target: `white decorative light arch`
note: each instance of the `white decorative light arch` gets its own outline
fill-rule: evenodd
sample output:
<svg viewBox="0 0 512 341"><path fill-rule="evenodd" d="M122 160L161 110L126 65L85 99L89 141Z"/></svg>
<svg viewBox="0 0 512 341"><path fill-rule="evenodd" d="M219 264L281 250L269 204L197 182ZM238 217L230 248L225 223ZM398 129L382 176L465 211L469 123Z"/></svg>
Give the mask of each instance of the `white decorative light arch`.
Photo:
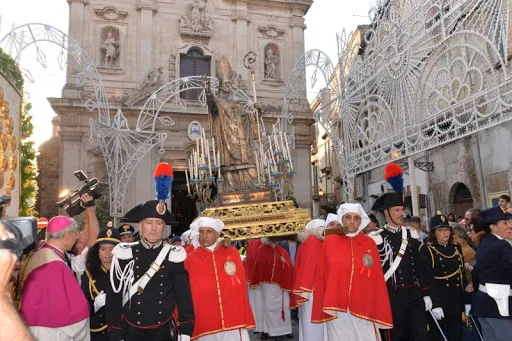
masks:
<svg viewBox="0 0 512 341"><path fill-rule="evenodd" d="M346 200L353 200L353 187L350 182L356 175L383 165L394 159L407 157L456 140L512 119L512 79L510 75L509 51L510 1L504 0L475 1L471 0L380 0L378 6L370 11L371 25L363 33L364 39L356 44L346 39L339 51L339 78L340 90L335 115L337 119L325 120L331 132L339 132L335 128L341 123L341 147L338 151L343 178L349 181Z"/></svg>

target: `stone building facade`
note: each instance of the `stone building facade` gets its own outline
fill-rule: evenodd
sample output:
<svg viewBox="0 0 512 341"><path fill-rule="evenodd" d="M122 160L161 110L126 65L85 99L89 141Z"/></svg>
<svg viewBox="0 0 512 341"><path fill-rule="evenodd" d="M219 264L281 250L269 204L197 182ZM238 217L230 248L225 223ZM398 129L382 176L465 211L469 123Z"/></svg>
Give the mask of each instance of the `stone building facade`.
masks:
<svg viewBox="0 0 512 341"><path fill-rule="evenodd" d="M61 162L61 142L58 133L60 125L60 120L58 115L52 119L53 129L52 137L40 145L38 151L37 161L39 172L36 179L39 190L39 194L36 203L36 210L39 214L40 217L50 218L58 214L58 207L54 204L58 201L59 193L59 174Z"/></svg>
<svg viewBox="0 0 512 341"><path fill-rule="evenodd" d="M251 95L251 75L243 64L243 58L250 50L257 54L255 77L258 99L264 110L263 118L269 129L279 116L288 78L296 60L304 54L304 16L312 4L312 0L259 0L255 1L195 0L186 1L168 0L161 1L149 0L125 1L69 0L69 35L80 43L94 62L101 76L108 98L111 117L119 107L133 130L142 107L150 95L162 85L178 78L195 75L215 75L216 62L223 56L227 57L236 75L232 81ZM192 122L198 123L210 134L207 109L200 105L193 93L188 97L186 111L171 103L165 104L159 114L173 118L175 125L169 127L157 126L158 131L165 131L168 135L161 150L154 149L145 156L136 168L125 194L124 205L125 211L136 204L154 198L154 193L151 175L155 165L161 161L169 162L177 172L173 195L179 203L186 203L184 173L187 158L196 142L189 137L188 130ZM50 98L52 106L61 119L60 132L60 190L78 184L72 173L78 169L106 181L106 169L100 150L94 140L90 140L90 120L99 114L86 110L80 90L76 85L78 75L81 71L80 66L69 58L66 84L63 89L61 98ZM309 184L310 174L310 126L312 122L305 92L303 98L292 109L294 113L295 149L292 153L296 161L295 196L300 206L309 207L311 195Z"/></svg>

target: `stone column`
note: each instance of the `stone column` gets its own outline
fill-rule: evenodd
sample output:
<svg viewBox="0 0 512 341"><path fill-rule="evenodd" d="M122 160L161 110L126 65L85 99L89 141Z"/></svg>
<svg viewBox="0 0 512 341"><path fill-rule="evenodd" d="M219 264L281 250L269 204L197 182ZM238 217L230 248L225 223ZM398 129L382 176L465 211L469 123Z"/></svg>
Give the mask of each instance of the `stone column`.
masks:
<svg viewBox="0 0 512 341"><path fill-rule="evenodd" d="M234 55L233 59L233 63L232 67L237 73L241 74L243 79L248 79L248 74L247 70L243 65L243 59L245 55L250 49L250 44L248 34L248 26L250 22L249 15L247 9L247 2L238 2L237 4L236 11L232 14L232 19L235 25L236 35L234 42L234 46L232 51Z"/></svg>
<svg viewBox="0 0 512 341"><path fill-rule="evenodd" d="M87 0L67 0L69 4L69 29L68 36L76 40L83 47L84 37L85 33L84 14L84 10L85 4ZM81 71L81 67L74 59L74 58L69 55L68 56L66 84L74 85L74 78L72 75L77 73Z"/></svg>
<svg viewBox="0 0 512 341"><path fill-rule="evenodd" d="M82 169L82 159L81 146L84 133L72 131L61 131L59 132L60 138L60 166L61 164L59 178L60 178L58 190L59 194L65 189L69 190L75 187L79 183L77 179L73 174L76 170Z"/></svg>
<svg viewBox="0 0 512 341"><path fill-rule="evenodd" d="M153 22L153 15L156 10L156 5L154 0L139 0L137 4L137 9L139 12L139 26L138 30L139 34L139 38L138 55L139 59L138 82L142 82L145 76L153 67L153 35L154 31Z"/></svg>
<svg viewBox="0 0 512 341"><path fill-rule="evenodd" d="M293 56L292 65L294 65L297 60L303 56L305 52L304 41L304 30L306 27L304 21L304 11L298 8L292 9L292 23L291 21L292 35Z"/></svg>
<svg viewBox="0 0 512 341"><path fill-rule="evenodd" d="M312 176L311 171L311 140L309 133L309 126L305 121L295 123L295 150L291 151L292 157L295 161L294 164L294 168L296 172L293 179L294 195L300 207L308 209L311 211L312 205L312 197L311 180Z"/></svg>

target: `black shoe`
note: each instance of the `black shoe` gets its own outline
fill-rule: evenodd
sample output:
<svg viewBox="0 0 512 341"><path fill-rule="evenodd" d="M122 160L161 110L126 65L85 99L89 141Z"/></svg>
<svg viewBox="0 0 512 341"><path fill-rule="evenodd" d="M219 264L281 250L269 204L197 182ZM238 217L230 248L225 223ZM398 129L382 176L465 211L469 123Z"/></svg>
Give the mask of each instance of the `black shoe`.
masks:
<svg viewBox="0 0 512 341"><path fill-rule="evenodd" d="M253 331L254 334L260 334L260 332L258 331Z"/></svg>
<svg viewBox="0 0 512 341"><path fill-rule="evenodd" d="M269 336L267 333L261 333L260 341L261 340L268 340Z"/></svg>
<svg viewBox="0 0 512 341"><path fill-rule="evenodd" d="M284 336L289 339L293 339L294 337L293 333L289 334Z"/></svg>

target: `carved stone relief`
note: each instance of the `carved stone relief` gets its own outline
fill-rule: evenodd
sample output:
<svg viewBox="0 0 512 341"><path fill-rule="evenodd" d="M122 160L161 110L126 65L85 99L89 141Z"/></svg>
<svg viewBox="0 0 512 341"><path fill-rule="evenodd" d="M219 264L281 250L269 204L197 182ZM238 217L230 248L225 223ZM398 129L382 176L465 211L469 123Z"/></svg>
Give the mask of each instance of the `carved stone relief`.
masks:
<svg viewBox="0 0 512 341"><path fill-rule="evenodd" d="M95 14L99 17L110 21L123 20L128 14L128 12L124 11L120 11L115 8L115 7L108 6L101 9L96 9L94 10Z"/></svg>
<svg viewBox="0 0 512 341"><path fill-rule="evenodd" d="M151 70L148 72L140 88L140 89L144 89L161 83L160 80L161 76L163 72L163 67L159 67Z"/></svg>
<svg viewBox="0 0 512 341"><path fill-rule="evenodd" d="M285 33L287 31L278 28L275 26L270 25L268 26L262 26L258 27L259 32L263 34L265 36L269 38L278 38L282 37Z"/></svg>
<svg viewBox="0 0 512 341"><path fill-rule="evenodd" d="M100 40L101 60L101 66L107 68L119 68L120 66L119 60L120 50L120 33L118 29L112 26L108 26L102 29Z"/></svg>
<svg viewBox="0 0 512 341"><path fill-rule="evenodd" d="M170 82L176 78L176 54L171 54L169 58L168 74L168 78Z"/></svg>
<svg viewBox="0 0 512 341"><path fill-rule="evenodd" d="M183 36L210 38L213 32L214 21L211 17L206 14L206 0L192 0L188 5L187 10L188 14L179 18L180 35Z"/></svg>

